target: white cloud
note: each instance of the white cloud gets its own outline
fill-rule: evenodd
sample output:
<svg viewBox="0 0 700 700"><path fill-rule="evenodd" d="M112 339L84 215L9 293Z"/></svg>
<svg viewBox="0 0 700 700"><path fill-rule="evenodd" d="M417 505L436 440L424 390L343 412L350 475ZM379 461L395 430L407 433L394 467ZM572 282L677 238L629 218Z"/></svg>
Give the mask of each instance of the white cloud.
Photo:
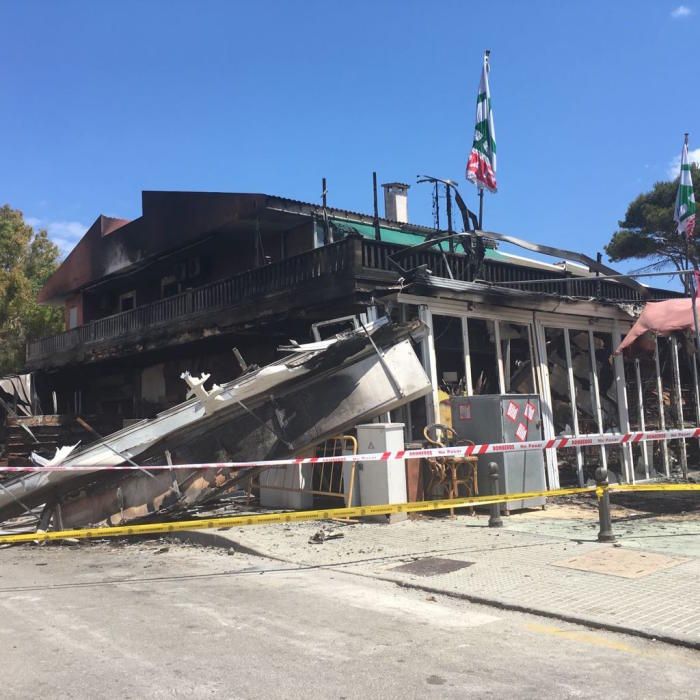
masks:
<svg viewBox="0 0 700 700"><path fill-rule="evenodd" d="M683 5L679 5L679 6L672 10L671 15L672 18L677 19L687 17L693 14L693 10L687 6Z"/></svg>
<svg viewBox="0 0 700 700"><path fill-rule="evenodd" d="M670 181L678 177L680 173L680 153L669 162L667 170L667 176ZM688 150L689 162L700 166L700 148Z"/></svg>
<svg viewBox="0 0 700 700"><path fill-rule="evenodd" d="M58 246L61 251L62 255L68 254L87 230L88 226L76 221L54 221L33 217L25 217L26 223L36 229L46 229L51 240Z"/></svg>

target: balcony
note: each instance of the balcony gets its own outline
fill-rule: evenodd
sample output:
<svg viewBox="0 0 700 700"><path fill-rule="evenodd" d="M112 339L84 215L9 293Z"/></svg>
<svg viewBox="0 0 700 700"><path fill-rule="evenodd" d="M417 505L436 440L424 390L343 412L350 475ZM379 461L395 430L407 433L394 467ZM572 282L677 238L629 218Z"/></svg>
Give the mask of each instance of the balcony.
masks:
<svg viewBox="0 0 700 700"><path fill-rule="evenodd" d="M189 330L220 324L222 320L234 318L237 323L259 319L263 313L282 312L335 299L346 299L357 292L370 292L378 287L395 284L400 276L389 258L403 246L351 236L341 241L181 293L171 297L121 313L102 318L65 332L29 343L27 349L27 367L33 369L121 354L121 346L138 344L152 336L171 337L181 329ZM544 275L541 270L484 260L480 268L474 259L459 253L442 253L436 250L422 250L402 255L401 264L406 270L425 264L436 276L449 277L447 263L455 280L471 281L477 276L495 282L541 279ZM581 282L573 278L566 284L538 284L535 291L615 298L619 295L633 296L632 290L611 282ZM551 277L567 277L562 273Z"/></svg>
<svg viewBox="0 0 700 700"><path fill-rule="evenodd" d="M183 321L190 328L206 325L207 319L219 313L240 308L243 304L271 298L282 309L292 307L297 300L304 297L297 292L313 288L316 298L320 292L336 290L342 295L342 281L352 280L362 260L363 241L358 238L347 238L342 241L214 282L147 305L96 320L62 333L36 340L27 345L27 365L29 369L63 364L79 349L81 359L103 348L153 335L163 335ZM245 321L244 314L237 314L238 319Z"/></svg>

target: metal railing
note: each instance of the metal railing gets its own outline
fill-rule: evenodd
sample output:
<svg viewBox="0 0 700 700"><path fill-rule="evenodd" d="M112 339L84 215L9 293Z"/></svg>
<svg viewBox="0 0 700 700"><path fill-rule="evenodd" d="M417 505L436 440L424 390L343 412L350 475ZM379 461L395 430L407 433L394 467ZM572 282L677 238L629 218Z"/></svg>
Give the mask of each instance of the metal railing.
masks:
<svg viewBox="0 0 700 700"><path fill-rule="evenodd" d="M131 310L101 318L65 332L27 343L27 361L32 362L88 344L103 342L139 333L177 321L223 309L257 297L295 288L317 279L343 276L376 278L377 283L399 277L398 268L389 258L405 246L352 236L340 241L214 282ZM443 253L435 248L405 253L399 259L404 270L426 265L436 276L471 282L477 277L488 282L513 282L542 278L542 270L506 264L486 259L482 261L461 253ZM602 296L610 299L637 298L635 290L610 281L583 281L572 278L565 284L540 284L525 288L530 291L570 294L577 296ZM552 273L553 278L567 277L566 272L560 274Z"/></svg>
<svg viewBox="0 0 700 700"><path fill-rule="evenodd" d="M102 318L65 332L30 342L27 347L27 357L29 361L36 360L69 350L84 344L97 343L126 336L194 316L220 310L257 297L280 291L288 290L315 279L341 274L349 270L352 264L352 246L348 245L352 238L292 257L221 280L127 311Z"/></svg>
<svg viewBox="0 0 700 700"><path fill-rule="evenodd" d="M459 253L442 252L436 249L425 249L414 252L403 253L398 260L402 268L409 270L424 265L429 268L435 276L449 278L451 274L456 279L464 281L472 281L478 266L472 257ZM398 271L396 265L391 262L390 257L400 251L404 251L404 246L367 239L362 239L362 266L367 269L390 271Z"/></svg>

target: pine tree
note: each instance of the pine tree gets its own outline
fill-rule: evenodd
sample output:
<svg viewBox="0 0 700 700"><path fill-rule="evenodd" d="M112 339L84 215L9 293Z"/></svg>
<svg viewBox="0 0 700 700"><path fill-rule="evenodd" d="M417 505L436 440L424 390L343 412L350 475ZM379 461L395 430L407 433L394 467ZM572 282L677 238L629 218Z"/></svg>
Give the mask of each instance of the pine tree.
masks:
<svg viewBox="0 0 700 700"><path fill-rule="evenodd" d="M49 239L46 230L36 231L24 221L22 212L12 209L8 204L0 207L0 376L21 371L25 362L25 347L27 342L62 330L63 322L62 310L54 307L40 306L36 301L38 291L56 268L59 261L59 248Z"/></svg>

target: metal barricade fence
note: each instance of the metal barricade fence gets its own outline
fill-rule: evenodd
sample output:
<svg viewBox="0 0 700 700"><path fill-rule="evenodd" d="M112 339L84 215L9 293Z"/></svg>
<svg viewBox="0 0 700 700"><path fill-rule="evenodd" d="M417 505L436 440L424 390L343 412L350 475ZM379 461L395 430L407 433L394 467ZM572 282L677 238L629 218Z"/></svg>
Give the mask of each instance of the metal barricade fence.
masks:
<svg viewBox="0 0 700 700"><path fill-rule="evenodd" d="M251 489L259 491L261 487L273 491L282 491L307 494L325 499L341 499L345 506L353 504L353 495L357 485L356 473L357 467L357 461L348 462L341 457L358 455L358 443L356 437L351 435L338 435L329 438L315 447L313 451L315 456L310 459L318 458L320 462L309 462L309 474L305 478L309 483L302 486L293 486L288 483L281 483L269 482L261 483L259 474L255 479ZM278 465L269 468L276 470L283 470L287 467ZM348 475L348 483L346 488L345 479ZM338 461L333 461L333 457L339 457ZM344 469L347 463L348 469Z"/></svg>

